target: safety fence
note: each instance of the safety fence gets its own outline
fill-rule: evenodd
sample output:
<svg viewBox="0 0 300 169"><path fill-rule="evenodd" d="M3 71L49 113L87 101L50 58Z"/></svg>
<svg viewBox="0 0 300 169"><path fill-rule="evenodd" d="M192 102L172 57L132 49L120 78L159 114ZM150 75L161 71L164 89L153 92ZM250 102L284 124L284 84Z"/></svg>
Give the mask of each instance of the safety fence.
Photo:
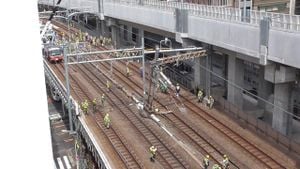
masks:
<svg viewBox="0 0 300 169"><path fill-rule="evenodd" d="M283 30L296 31L300 31L300 16L296 15L292 15L279 13L267 12L263 12L252 10L247 11L247 15L242 15L242 10L238 8L227 7L223 6L212 6L195 4L191 3L171 2L155 0L105 0L104 6L106 2L107 3L118 3L126 5L135 6L146 6L151 8L155 8L160 10L171 11L175 11L176 8L185 10L189 11L189 14L194 16L207 18L214 19L231 22L237 22L243 24L247 24L257 26L263 18L268 18L270 21L270 27Z"/></svg>

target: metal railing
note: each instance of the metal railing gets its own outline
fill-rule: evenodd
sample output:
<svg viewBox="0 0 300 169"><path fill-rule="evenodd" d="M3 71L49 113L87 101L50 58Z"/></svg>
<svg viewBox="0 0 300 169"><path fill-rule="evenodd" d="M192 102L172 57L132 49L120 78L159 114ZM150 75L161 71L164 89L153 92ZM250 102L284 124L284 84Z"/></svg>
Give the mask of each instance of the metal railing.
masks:
<svg viewBox="0 0 300 169"><path fill-rule="evenodd" d="M257 26L264 17L269 17L271 21L271 28L274 28L283 30L296 31L300 31L300 16L294 15L285 14L269 12L262 12L253 10L249 11L249 16L243 17L242 14L242 10L237 8L217 6L212 6L195 4L191 3L171 2L155 0L104 0L104 4L107 3L119 3L124 5L137 6L144 6L161 10L170 11L174 11L176 8L188 10L190 15L207 18L220 20L224 21L235 22Z"/></svg>

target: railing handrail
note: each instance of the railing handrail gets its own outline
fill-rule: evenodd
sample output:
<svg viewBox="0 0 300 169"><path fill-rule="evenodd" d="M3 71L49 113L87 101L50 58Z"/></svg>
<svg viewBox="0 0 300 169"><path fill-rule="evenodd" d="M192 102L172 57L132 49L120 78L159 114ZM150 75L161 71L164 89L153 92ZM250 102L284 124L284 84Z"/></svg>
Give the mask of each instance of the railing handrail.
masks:
<svg viewBox="0 0 300 169"><path fill-rule="evenodd" d="M254 10L249 10L249 16L244 17L240 14L242 14L242 10L238 8L229 7L225 6L213 6L197 4L189 3L184 3L171 1L171 2L155 0L103 0L107 3L118 3L130 5L143 6L154 8L157 8L161 10L169 11L173 11L177 8L184 9L188 11L190 15L201 17L216 19L226 21L235 22L257 26L264 17L268 17L271 21L270 28L277 28L283 30L300 31L300 16L280 13L269 12L265 12Z"/></svg>

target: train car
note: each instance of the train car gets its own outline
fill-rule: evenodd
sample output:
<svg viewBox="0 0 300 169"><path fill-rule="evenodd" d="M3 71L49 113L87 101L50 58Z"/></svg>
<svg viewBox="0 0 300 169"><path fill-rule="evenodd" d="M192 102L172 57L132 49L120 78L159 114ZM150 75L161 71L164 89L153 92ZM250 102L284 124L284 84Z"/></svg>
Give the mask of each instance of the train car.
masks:
<svg viewBox="0 0 300 169"><path fill-rule="evenodd" d="M63 51L61 47L55 46L46 46L44 49L44 57L51 63L58 63L62 61L63 59Z"/></svg>

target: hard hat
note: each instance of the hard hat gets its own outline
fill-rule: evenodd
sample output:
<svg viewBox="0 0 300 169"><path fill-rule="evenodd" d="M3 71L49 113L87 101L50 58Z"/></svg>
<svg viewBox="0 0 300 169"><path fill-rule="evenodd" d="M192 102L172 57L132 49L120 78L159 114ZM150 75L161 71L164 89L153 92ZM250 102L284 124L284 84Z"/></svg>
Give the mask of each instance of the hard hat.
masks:
<svg viewBox="0 0 300 169"><path fill-rule="evenodd" d="M209 158L211 156L207 155L206 154L206 158Z"/></svg>
<svg viewBox="0 0 300 169"><path fill-rule="evenodd" d="M226 158L228 156L226 154L222 157Z"/></svg>

